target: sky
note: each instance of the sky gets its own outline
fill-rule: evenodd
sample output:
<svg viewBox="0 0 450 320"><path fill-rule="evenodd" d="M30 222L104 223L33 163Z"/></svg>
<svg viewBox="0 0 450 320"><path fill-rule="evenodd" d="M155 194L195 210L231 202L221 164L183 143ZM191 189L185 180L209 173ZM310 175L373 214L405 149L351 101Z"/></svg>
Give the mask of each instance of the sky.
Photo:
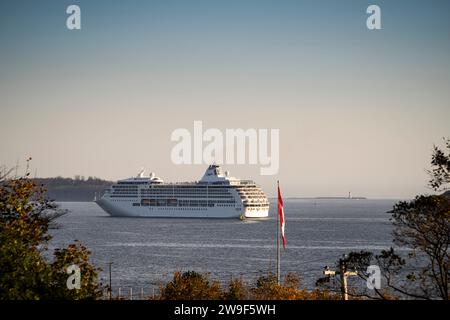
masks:
<svg viewBox="0 0 450 320"><path fill-rule="evenodd" d="M11 1L0 1L0 165L11 167L31 156L33 169L41 177L85 175L115 180L135 175L143 166L167 181L191 181L199 179L206 168L206 164L176 165L171 160L171 151L175 144L169 137L176 128L186 128L192 132L195 119L202 121L204 128L231 129L235 128L280 129L280 166L278 174L269 176L260 175L260 164L223 165L233 176L255 180L270 197L276 194L276 181L280 180L284 196L345 196L351 191L353 195L374 198L411 198L417 194L433 192L427 187L427 176L433 145L443 145L442 138L450 135L450 1L397 1L357 0L327 1L249 0L79 1ZM366 28L367 6L375 4L381 8L381 30L370 30ZM66 8L73 3L81 7L81 30L68 30Z"/></svg>

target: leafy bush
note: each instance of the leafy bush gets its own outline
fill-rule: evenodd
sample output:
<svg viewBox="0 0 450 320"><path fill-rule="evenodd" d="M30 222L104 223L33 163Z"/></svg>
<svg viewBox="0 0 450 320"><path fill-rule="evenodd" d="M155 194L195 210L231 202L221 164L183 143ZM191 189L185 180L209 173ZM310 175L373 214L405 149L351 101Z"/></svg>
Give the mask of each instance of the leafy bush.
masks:
<svg viewBox="0 0 450 320"><path fill-rule="evenodd" d="M97 282L97 276L98 270L89 261L89 251L79 243L71 244L66 248L54 250L54 261L51 263L44 258L43 253L48 250L47 245L51 237L48 232L49 228L53 227L55 219L65 213L56 204L45 197L45 189L28 178L28 172L22 177L9 177L10 171L0 170L0 300L12 300L23 299L30 300L53 299L76 299L97 298L101 296L102 288ZM65 268L75 263L81 270L81 289L68 290L67 286L68 275Z"/></svg>

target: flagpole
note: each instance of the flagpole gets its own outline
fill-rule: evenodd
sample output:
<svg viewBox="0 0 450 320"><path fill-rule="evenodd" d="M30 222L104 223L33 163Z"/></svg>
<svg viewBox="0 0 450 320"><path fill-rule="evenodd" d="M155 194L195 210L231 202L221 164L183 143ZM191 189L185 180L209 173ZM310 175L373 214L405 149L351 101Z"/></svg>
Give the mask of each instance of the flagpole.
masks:
<svg viewBox="0 0 450 320"><path fill-rule="evenodd" d="M278 209L278 205L277 207L277 244L276 242L277 250L277 283L280 284L280 237L279 233L280 229L280 219ZM278 186L277 192L279 189L279 181L277 181L277 188ZM278 195L278 192L277 193ZM279 199L278 200L279 202Z"/></svg>

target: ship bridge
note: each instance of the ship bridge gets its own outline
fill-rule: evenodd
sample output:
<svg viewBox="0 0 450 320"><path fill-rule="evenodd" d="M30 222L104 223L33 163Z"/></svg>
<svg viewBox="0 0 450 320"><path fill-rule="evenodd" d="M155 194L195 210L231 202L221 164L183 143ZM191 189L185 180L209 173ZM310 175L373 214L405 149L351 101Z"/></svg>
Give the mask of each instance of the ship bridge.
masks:
<svg viewBox="0 0 450 320"><path fill-rule="evenodd" d="M229 172L227 171L224 172L220 166L215 164L213 164L208 167L200 181L201 182L213 183L214 182L228 182L236 180L236 178L232 177L229 176Z"/></svg>

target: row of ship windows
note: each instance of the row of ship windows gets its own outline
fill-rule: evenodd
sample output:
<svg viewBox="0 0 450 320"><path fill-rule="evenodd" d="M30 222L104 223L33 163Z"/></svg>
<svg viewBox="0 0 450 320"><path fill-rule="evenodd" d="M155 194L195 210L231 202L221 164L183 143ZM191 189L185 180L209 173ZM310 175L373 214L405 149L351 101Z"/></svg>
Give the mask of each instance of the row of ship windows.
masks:
<svg viewBox="0 0 450 320"><path fill-rule="evenodd" d="M136 186L112 186L112 189L117 190L145 190L157 192L179 192L181 193L192 192L200 193L209 192L226 193L233 189L239 192L259 192L263 191L258 187L244 188L212 188L213 187L205 188L177 188L169 187L171 188L166 188L152 187L148 188L144 187L144 188Z"/></svg>
<svg viewBox="0 0 450 320"><path fill-rule="evenodd" d="M243 181L242 179L238 185L234 184L233 186L227 185L222 185L223 183L219 181L220 182L214 182L210 184L206 185L188 185L180 183L181 184L175 184L177 189L178 188L203 188L210 187L225 188L229 188L235 186L240 186L244 187L255 186L255 183L252 181ZM126 186L145 185L149 185L149 181L120 181L115 185ZM173 184L168 185L158 186L160 188L174 188Z"/></svg>
<svg viewBox="0 0 450 320"><path fill-rule="evenodd" d="M270 207L266 204L244 204L244 207L249 208L268 208Z"/></svg>
<svg viewBox="0 0 450 320"><path fill-rule="evenodd" d="M188 192L203 193L207 192L222 193L226 193L230 192L231 189L216 189L212 188L196 189L187 189L169 188L165 189L153 188L141 188L133 187L135 188L125 187L127 188L121 187L117 187L113 186L112 188L116 190L140 190L144 191L161 192L165 193L170 192L177 192L184 193Z"/></svg>
<svg viewBox="0 0 450 320"><path fill-rule="evenodd" d="M240 197L245 199L246 198L254 199L255 198L266 198L266 195L262 194L259 194L255 195L239 195Z"/></svg>
<svg viewBox="0 0 450 320"><path fill-rule="evenodd" d="M119 190L113 190L111 193L109 190L109 193L116 194L136 194L139 192L135 191L131 191Z"/></svg>
<svg viewBox="0 0 450 320"><path fill-rule="evenodd" d="M206 193L213 194L227 194L231 193L229 191L221 192L211 191L205 190L201 192L191 191L184 191L178 192L180 191L166 190L166 191L147 189L141 189L140 191L144 193L149 193L172 194L172 193L179 194L191 194L189 193L196 194L208 194ZM114 190L123 191L131 191L129 190L122 190L116 189Z"/></svg>
<svg viewBox="0 0 450 320"><path fill-rule="evenodd" d="M126 197L132 197L136 198L139 196L136 194L130 194L122 195L118 194L114 194L110 196L113 198Z"/></svg>
<svg viewBox="0 0 450 320"><path fill-rule="evenodd" d="M174 207L178 206L183 207L193 207L197 206L204 207L212 207L218 204L234 205L236 203L233 201L208 201L188 200L166 199L157 199L159 200L151 199L142 199L140 203L144 206L170 206Z"/></svg>
<svg viewBox="0 0 450 320"><path fill-rule="evenodd" d="M253 195L249 196L245 195L246 196L240 196L240 198L244 199L242 200L253 199L266 199L268 198L264 195Z"/></svg>
<svg viewBox="0 0 450 320"><path fill-rule="evenodd" d="M156 207L167 210L174 210L172 209L181 210L207 210L207 207L213 207L215 206L191 206L179 207L165 206L167 207L159 206L152 206L136 203L131 204L134 206L152 207ZM234 207L234 205L217 205L216 207Z"/></svg>
<svg viewBox="0 0 450 320"><path fill-rule="evenodd" d="M209 196L207 195L202 196L202 195L176 195L171 194L165 195L156 195L146 194L142 194L142 196L153 197L168 197L187 198L209 198L228 199L233 199L235 198L231 195L226 196L210 195Z"/></svg>
<svg viewBox="0 0 450 320"><path fill-rule="evenodd" d="M178 194L191 194L189 193L196 194L208 194L206 193L215 194L229 194L229 192L228 190L221 192L223 191L217 192L219 191L199 190L201 191L191 190L180 190L182 191L176 190L164 190L144 189L140 189L141 192L152 193L156 193L169 194L173 193Z"/></svg>
<svg viewBox="0 0 450 320"><path fill-rule="evenodd" d="M199 185L193 185L171 184L166 184L168 185L149 186L158 189L174 189L172 188L181 189L204 189L208 188L213 189L227 189L232 187L228 185L225 185L209 184Z"/></svg>
<svg viewBox="0 0 450 320"><path fill-rule="evenodd" d="M166 190L144 189L140 189L141 194L142 193L165 194L222 194L230 194L229 190L225 190L221 191L217 190L205 190L207 189L199 190L172 190L174 189ZM260 190L256 190L251 190L245 191L241 190L237 192L240 194L250 195L255 194L265 194ZM138 188L131 188L127 189L123 188L113 188L113 192L138 192Z"/></svg>
<svg viewBox="0 0 450 320"><path fill-rule="evenodd" d="M207 210L208 206L209 207L214 207L208 204L206 208L205 206L177 206L179 207L172 206L168 206L164 207L160 206L155 206L158 207L162 207L159 209L172 210L170 209L187 210ZM216 207L233 207L235 206L234 202L233 204L217 204ZM133 200L110 200L113 202L133 202ZM136 206L152 206L154 205L149 205L137 203L134 203L131 205Z"/></svg>
<svg viewBox="0 0 450 320"><path fill-rule="evenodd" d="M209 197L190 195L192 196L181 196L179 195L175 197L179 198L177 199L184 198L198 198L202 199L207 198L206 200L221 199L229 199L233 201L234 201L234 197L232 196L207 196ZM109 197L114 198L136 198L139 196L136 194L126 194L114 193ZM266 196L251 196L244 199L244 201L251 200L266 200ZM169 196L173 196L174 195L153 195L152 198L157 199L165 199ZM152 196L150 195L145 195L148 196Z"/></svg>
<svg viewBox="0 0 450 320"><path fill-rule="evenodd" d="M254 193L237 193L241 196L252 196L259 195L257 196L261 195L265 195L264 196L266 195L262 192L256 192Z"/></svg>
<svg viewBox="0 0 450 320"><path fill-rule="evenodd" d="M171 190L177 190L181 192L186 191L194 191L203 192L206 190L221 192L225 192L231 189L231 188L212 187L196 188L187 188L171 187L167 188L157 187L151 187L145 188L145 187L141 189L145 189L158 190L164 191Z"/></svg>
<svg viewBox="0 0 450 320"><path fill-rule="evenodd" d="M200 210L205 211L209 209L207 208L180 208L174 207L176 208L158 208L158 210L181 210L187 210L185 211L192 210L198 211ZM133 206L140 206L139 203L133 203ZM149 209L155 209L150 207Z"/></svg>
<svg viewBox="0 0 450 320"><path fill-rule="evenodd" d="M171 186L167 187L157 186L159 187L140 188L146 190L151 190L165 192L169 191L174 190L177 192L206 192L204 191L208 190L211 192L227 192L231 189L241 190L243 191L255 189L257 187L249 188L240 188L218 187L201 187L197 188L189 187L184 188L180 187L173 187ZM113 185L112 188L115 189L138 189L139 187L140 186L134 185L130 186L124 185Z"/></svg>
<svg viewBox="0 0 450 320"><path fill-rule="evenodd" d="M243 194L259 193L263 193L262 190L249 190L247 191L237 191L238 193Z"/></svg>
<svg viewBox="0 0 450 320"><path fill-rule="evenodd" d="M117 189L138 189L138 186L136 185L131 186L127 186L113 185L112 188Z"/></svg>
<svg viewBox="0 0 450 320"><path fill-rule="evenodd" d="M212 195L208 196L188 195L175 195L171 194L167 195L152 195L146 194L148 195L141 195L144 196L158 198L162 198L160 197L166 198L169 196L175 196L178 198L205 198L212 199L210 198L219 199L234 199L234 197L230 195L231 196L220 196ZM110 196L113 197L138 197L138 194L126 193L114 193Z"/></svg>

